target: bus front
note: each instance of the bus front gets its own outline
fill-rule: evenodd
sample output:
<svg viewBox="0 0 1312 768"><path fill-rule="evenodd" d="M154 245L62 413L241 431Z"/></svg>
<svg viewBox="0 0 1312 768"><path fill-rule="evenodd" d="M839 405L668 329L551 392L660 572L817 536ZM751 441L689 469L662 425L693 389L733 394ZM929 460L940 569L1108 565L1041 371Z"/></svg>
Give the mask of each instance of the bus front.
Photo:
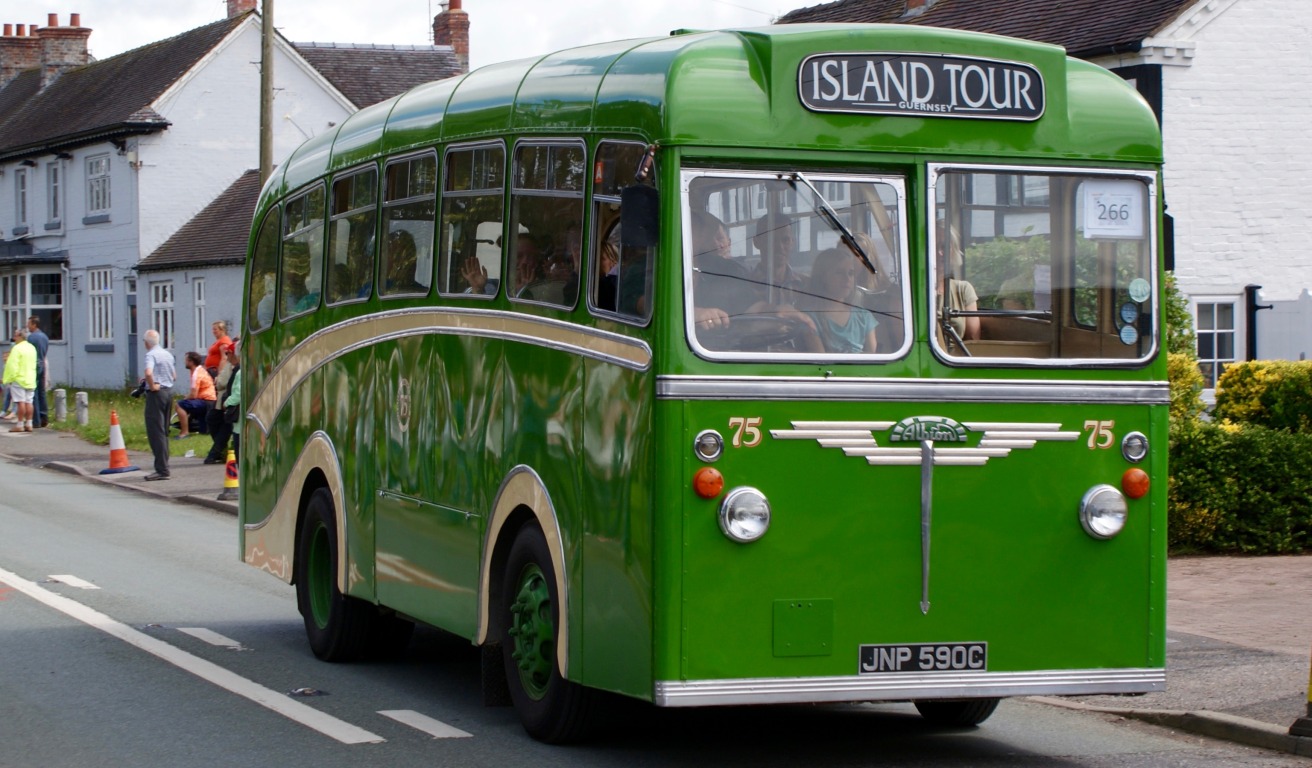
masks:
<svg viewBox="0 0 1312 768"><path fill-rule="evenodd" d="M1147 108L1114 76L1041 47L993 38L950 39L954 52L867 52L894 42L797 34L773 40L772 146L689 141L669 151L680 256L665 276L670 338L679 340L660 366L661 464L672 496L658 507L656 703L668 706L910 699L930 719L959 724L981 722L1003 696L1149 692L1164 687L1165 509L1168 390L1160 335L1159 136ZM903 75L920 96L875 110L879 88ZM983 98L987 85L994 111L963 113L962 100ZM1115 119L1119 135L1098 133Z"/></svg>

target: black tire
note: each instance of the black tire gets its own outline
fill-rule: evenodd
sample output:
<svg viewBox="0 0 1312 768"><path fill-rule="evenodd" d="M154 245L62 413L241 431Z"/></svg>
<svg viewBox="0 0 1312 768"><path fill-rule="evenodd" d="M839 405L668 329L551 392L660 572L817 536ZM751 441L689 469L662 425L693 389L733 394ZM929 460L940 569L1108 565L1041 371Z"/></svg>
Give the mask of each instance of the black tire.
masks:
<svg viewBox="0 0 1312 768"><path fill-rule="evenodd" d="M376 609L370 603L341 594L335 582L338 569L337 538L334 506L331 494L327 489L321 488L312 493L298 537L295 570L298 608L303 617L310 646L317 658L331 662L351 661L359 657L366 647Z"/></svg>
<svg viewBox="0 0 1312 768"><path fill-rule="evenodd" d="M537 740L553 744L573 742L585 737L597 692L562 678L556 658L560 628L560 601L550 554L544 535L536 525L529 524L519 530L509 552L500 592L500 642L510 696L526 731Z"/></svg>
<svg viewBox="0 0 1312 768"><path fill-rule="evenodd" d="M979 699L953 700L934 700L914 701L915 706L924 719L935 725L955 727L976 726L988 719L995 711L1000 702L999 698L981 698Z"/></svg>

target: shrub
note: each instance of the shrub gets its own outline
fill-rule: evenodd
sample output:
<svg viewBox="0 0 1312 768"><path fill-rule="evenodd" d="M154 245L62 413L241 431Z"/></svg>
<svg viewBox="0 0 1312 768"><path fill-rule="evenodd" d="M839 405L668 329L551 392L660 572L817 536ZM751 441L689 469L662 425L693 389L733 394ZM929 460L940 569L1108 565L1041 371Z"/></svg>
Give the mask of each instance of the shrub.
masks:
<svg viewBox="0 0 1312 768"><path fill-rule="evenodd" d="M1170 416L1172 423L1180 421L1194 421L1206 407L1201 398L1204 381L1194 358L1183 353L1171 352L1168 356L1168 376L1170 387Z"/></svg>
<svg viewBox="0 0 1312 768"><path fill-rule="evenodd" d="M1312 463L1305 458L1312 454L1312 435L1260 427L1190 421L1172 424L1170 444L1170 477L1168 481L1168 542L1174 551L1190 550L1251 553L1296 553L1312 547Z"/></svg>
<svg viewBox="0 0 1312 768"><path fill-rule="evenodd" d="M1272 360L1243 362L1230 365L1218 381L1214 414L1216 418L1239 424L1251 424L1271 429L1305 433L1312 432L1312 361L1293 361Z"/></svg>

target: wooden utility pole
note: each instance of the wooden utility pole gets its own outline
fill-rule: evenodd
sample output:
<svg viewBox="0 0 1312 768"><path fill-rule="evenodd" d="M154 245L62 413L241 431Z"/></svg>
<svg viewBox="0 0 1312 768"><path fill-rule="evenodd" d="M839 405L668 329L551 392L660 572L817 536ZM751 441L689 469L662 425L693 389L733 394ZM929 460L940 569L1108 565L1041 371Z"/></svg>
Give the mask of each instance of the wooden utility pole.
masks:
<svg viewBox="0 0 1312 768"><path fill-rule="evenodd" d="M259 165L260 180L262 185L272 173L272 139L273 83L273 42L274 38L273 15L274 0L262 0L262 35L260 77L260 110Z"/></svg>

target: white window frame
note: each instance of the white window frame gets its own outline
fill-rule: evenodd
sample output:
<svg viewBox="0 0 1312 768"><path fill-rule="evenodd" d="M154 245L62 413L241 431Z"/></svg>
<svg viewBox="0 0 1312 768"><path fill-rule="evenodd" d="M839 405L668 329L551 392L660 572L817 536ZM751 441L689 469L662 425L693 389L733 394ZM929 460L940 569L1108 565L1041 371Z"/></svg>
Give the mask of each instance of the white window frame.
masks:
<svg viewBox="0 0 1312 768"><path fill-rule="evenodd" d="M67 338L62 322L64 303L67 293L67 286L62 272L36 268L30 268L23 271L13 271L0 278L0 303L3 307L4 329L7 338L12 337L14 330L27 327L27 317L35 315L42 319L42 329L52 342L64 342ZM33 279L38 276L50 277L58 287L58 301L50 304L35 303L33 293Z"/></svg>
<svg viewBox="0 0 1312 768"><path fill-rule="evenodd" d="M19 328L26 328L28 293L28 276L24 271L0 276L0 303L3 307L4 331L6 340L11 339L15 330Z"/></svg>
<svg viewBox="0 0 1312 768"><path fill-rule="evenodd" d="M1215 403L1215 381L1210 379L1202 366L1209 364L1214 366L1212 379L1219 380L1223 372L1223 366L1245 359L1244 349L1246 328L1243 313L1244 304L1242 295L1227 294L1223 295L1199 295L1190 297L1190 309L1195 329L1199 369L1204 378L1203 399L1210 404ZM1232 328L1216 328L1219 313L1215 309L1221 305L1231 305ZM1231 356L1218 356L1217 335L1228 335L1231 340ZM1206 334L1212 337L1212 356L1204 357L1201 353L1201 345ZM1211 327L1205 328L1202 323L1202 309L1205 305L1211 307L1213 320Z"/></svg>
<svg viewBox="0 0 1312 768"><path fill-rule="evenodd" d="M152 322L151 327L160 333L160 346L171 351L174 347L174 332L175 318L174 285L172 281L150 283L151 297L151 314Z"/></svg>
<svg viewBox="0 0 1312 768"><path fill-rule="evenodd" d="M89 314L89 341L96 343L113 342L113 300L112 269L108 267L88 269L87 273Z"/></svg>
<svg viewBox="0 0 1312 768"><path fill-rule="evenodd" d="M58 161L47 163L47 222L51 224L57 224L62 222L63 211L62 206L62 163Z"/></svg>
<svg viewBox="0 0 1312 768"><path fill-rule="evenodd" d="M87 216L109 214L111 203L110 158L108 154L87 157L86 162L87 198Z"/></svg>
<svg viewBox="0 0 1312 768"><path fill-rule="evenodd" d="M29 226L29 176L27 168L17 168L15 178L15 206L16 228Z"/></svg>
<svg viewBox="0 0 1312 768"><path fill-rule="evenodd" d="M206 350L210 345L205 338L208 328L206 308L206 282L204 278L194 278L192 282L194 310L194 327L197 334L196 350Z"/></svg>

